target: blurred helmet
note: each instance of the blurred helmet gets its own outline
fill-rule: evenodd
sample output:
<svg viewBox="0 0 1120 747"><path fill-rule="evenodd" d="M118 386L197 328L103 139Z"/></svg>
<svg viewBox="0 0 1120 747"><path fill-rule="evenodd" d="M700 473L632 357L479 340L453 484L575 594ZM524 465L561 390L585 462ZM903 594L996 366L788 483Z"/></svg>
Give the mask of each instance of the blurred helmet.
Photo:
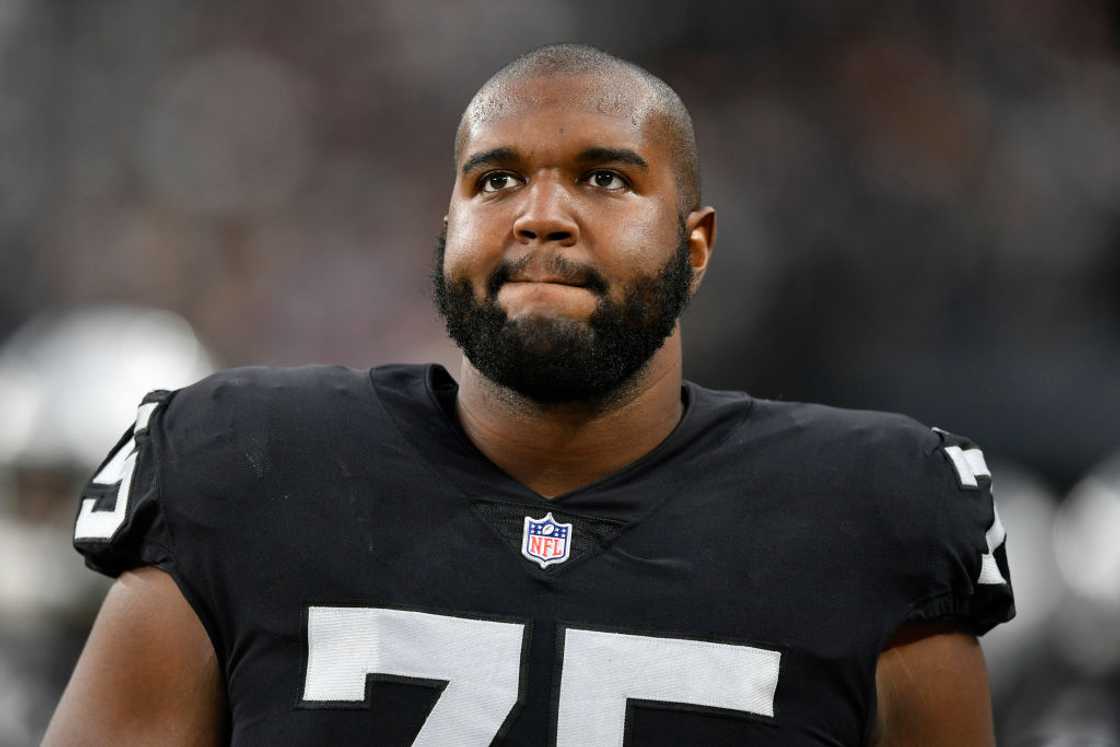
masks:
<svg viewBox="0 0 1120 747"><path fill-rule="evenodd" d="M1063 601L1056 632L1059 649L1076 668L1089 676L1103 676L1120 672L1120 543L1117 539L1117 529L1120 525L1120 452L1091 471L1072 491L1060 508L1054 525L1053 544L1060 569L1071 591Z"/></svg>
<svg viewBox="0 0 1120 747"><path fill-rule="evenodd" d="M165 310L127 306L101 306L40 315L23 325L0 349L0 412L5 413L5 424L0 430L0 466L18 465L35 468L71 466L91 469L100 461L129 424L142 395L153 389L182 387L214 371L214 361L184 318Z"/></svg>
<svg viewBox="0 0 1120 747"><path fill-rule="evenodd" d="M130 424L140 399L150 389L183 387L213 370L213 361L184 319L170 312L142 307L113 306L77 309L37 317L25 324L0 348L0 412L5 416L0 431L0 563L7 571L0 575L0 632L10 636L19 631L41 631L45 623L89 614L103 595L106 583L84 571L68 540L80 480L86 479Z"/></svg>

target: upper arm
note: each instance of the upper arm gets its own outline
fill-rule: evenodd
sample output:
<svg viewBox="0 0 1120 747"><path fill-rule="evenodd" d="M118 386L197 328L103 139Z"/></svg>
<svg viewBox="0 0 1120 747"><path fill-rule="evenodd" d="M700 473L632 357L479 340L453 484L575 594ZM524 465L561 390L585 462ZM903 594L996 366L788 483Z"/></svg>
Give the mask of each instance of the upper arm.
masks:
<svg viewBox="0 0 1120 747"><path fill-rule="evenodd" d="M994 745L990 692L984 658L976 637L1014 616L1014 599L1006 554L1006 538L991 489L991 475L982 451L972 442L941 430L926 431L919 426L902 433L887 433L886 444L878 452L886 514L891 520L885 555L893 559L886 576L887 587L898 590L886 621L899 627L893 639L881 651L876 672L877 713L875 745Z"/></svg>
<svg viewBox="0 0 1120 747"><path fill-rule="evenodd" d="M220 669L208 634L170 576L162 571L151 567L123 574L108 593L82 653L45 736L43 745L98 744L129 745L133 744L202 745L221 743L225 737L225 702Z"/></svg>
<svg viewBox="0 0 1120 747"><path fill-rule="evenodd" d="M987 673L982 652L975 636L941 625L911 625L903 628L880 655L876 675L878 716L873 744L877 747L892 747L906 745L926 745L930 747L957 745L988 747L995 744Z"/></svg>

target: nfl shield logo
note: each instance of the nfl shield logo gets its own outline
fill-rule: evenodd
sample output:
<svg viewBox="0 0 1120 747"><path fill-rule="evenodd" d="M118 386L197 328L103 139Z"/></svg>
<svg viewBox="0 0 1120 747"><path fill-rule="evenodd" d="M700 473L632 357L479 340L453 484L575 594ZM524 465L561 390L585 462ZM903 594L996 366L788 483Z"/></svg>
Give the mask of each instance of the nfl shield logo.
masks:
<svg viewBox="0 0 1120 747"><path fill-rule="evenodd" d="M572 525L556 522L551 512L541 519L536 519L526 516L524 522L522 549L523 556L544 568L551 564L564 562L569 558Z"/></svg>

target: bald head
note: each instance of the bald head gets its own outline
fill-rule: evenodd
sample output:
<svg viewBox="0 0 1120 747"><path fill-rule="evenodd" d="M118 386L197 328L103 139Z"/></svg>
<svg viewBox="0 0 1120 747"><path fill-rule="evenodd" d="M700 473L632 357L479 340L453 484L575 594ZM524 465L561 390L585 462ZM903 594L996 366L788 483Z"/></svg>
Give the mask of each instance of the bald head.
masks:
<svg viewBox="0 0 1120 747"><path fill-rule="evenodd" d="M698 209L700 202L700 180L697 150L691 118L681 99L670 86L643 68L590 46L573 44L558 44L538 48L515 59L492 76L474 96L461 117L455 140L455 162L459 162L462 151L474 128L493 118L509 113L514 90L525 81L556 76L576 76L593 78L599 94L593 104L599 111L630 116L637 124L641 122L660 130L671 150L682 212Z"/></svg>

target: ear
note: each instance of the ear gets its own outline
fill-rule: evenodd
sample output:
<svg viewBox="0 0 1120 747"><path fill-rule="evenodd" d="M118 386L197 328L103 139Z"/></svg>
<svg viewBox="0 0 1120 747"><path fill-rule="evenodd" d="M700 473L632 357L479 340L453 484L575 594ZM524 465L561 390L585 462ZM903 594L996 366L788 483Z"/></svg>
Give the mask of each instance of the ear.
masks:
<svg viewBox="0 0 1120 747"><path fill-rule="evenodd" d="M695 210L690 213L685 222L685 227L689 250L689 259L693 274L690 290L690 295L695 294L701 284L715 244L716 236L716 212L713 207L707 206Z"/></svg>

